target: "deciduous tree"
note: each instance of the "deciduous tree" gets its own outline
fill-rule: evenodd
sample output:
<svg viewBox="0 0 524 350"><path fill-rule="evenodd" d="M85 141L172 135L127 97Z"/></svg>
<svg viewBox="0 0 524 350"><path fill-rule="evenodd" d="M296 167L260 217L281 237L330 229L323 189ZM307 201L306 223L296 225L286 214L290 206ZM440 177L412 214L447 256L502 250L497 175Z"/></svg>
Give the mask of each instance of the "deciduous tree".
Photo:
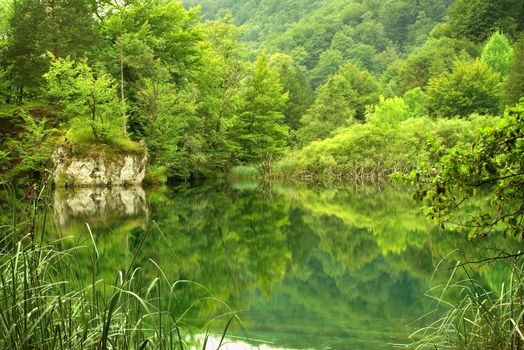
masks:
<svg viewBox="0 0 524 350"><path fill-rule="evenodd" d="M313 99L313 93L306 76L304 67L300 66L291 56L283 54L276 54L271 56L269 62L271 66L279 72L280 80L282 84L283 91L288 93L288 99L283 110L286 124L291 130L297 130L300 125L300 118L306 111L311 104Z"/></svg>
<svg viewBox="0 0 524 350"><path fill-rule="evenodd" d="M507 106L515 104L519 101L520 98L524 97L524 35L521 35L519 39L515 44L514 51L514 56L513 61L508 73L508 78L504 85L503 104Z"/></svg>
<svg viewBox="0 0 524 350"><path fill-rule="evenodd" d="M434 150L437 161L430 164L421 164L419 168L412 171L408 178L415 187L414 197L425 203L424 211L426 215L443 226L448 225L460 231L468 231L469 237L484 236L493 231L500 231L505 235L524 238L524 134L524 102L517 106L507 109L504 118L498 127L481 130L470 148L452 148L446 151L438 147ZM481 194L490 195L489 201L480 208L475 208L463 222L457 222L458 218L453 215L457 207L467 205L468 201Z"/></svg>
<svg viewBox="0 0 524 350"><path fill-rule="evenodd" d="M429 104L430 112L441 117L448 117L459 116L466 117L473 113L488 114L496 114L499 108L500 95L501 91L500 77L498 73L494 72L487 64L477 59L471 62L456 61L452 72L446 73L430 80L428 90Z"/></svg>
<svg viewBox="0 0 524 350"><path fill-rule="evenodd" d="M91 127L95 140L107 140L108 134L111 128L123 128L121 117L120 106L117 99L115 82L109 75L102 71L95 71L83 60L76 62L68 57L64 58L52 58L50 70L44 76L47 82L47 97L50 102L59 106L62 110L63 116L68 120L75 118L85 120Z"/></svg>
<svg viewBox="0 0 524 350"><path fill-rule="evenodd" d="M522 19L524 16L524 7L521 0L457 0L451 6L448 12L449 22L454 35L459 36L463 36L478 43L485 41L492 33L498 30L513 36L519 31L524 30L524 22Z"/></svg>
<svg viewBox="0 0 524 350"><path fill-rule="evenodd" d="M7 34L7 47L2 61L8 66L12 66L12 80L18 101L21 102L26 95L33 96L39 93L37 88L43 83L42 76L48 69L49 62L45 53L49 51L56 57L69 57L78 58L95 52L98 36L96 25L90 6L86 0L53 0L15 0Z"/></svg>
<svg viewBox="0 0 524 350"><path fill-rule="evenodd" d="M242 100L237 119L231 136L238 142L238 158L241 162L250 163L260 163L282 154L288 138L288 130L284 123L284 116L282 112L288 95L282 92L282 87L276 70L270 68L267 55L263 52L257 59L251 75L247 80L242 95Z"/></svg>
<svg viewBox="0 0 524 350"><path fill-rule="evenodd" d="M482 51L481 60L486 63L495 71L499 73L502 79L506 77L513 58L513 50L507 37L503 34L497 31L491 35Z"/></svg>

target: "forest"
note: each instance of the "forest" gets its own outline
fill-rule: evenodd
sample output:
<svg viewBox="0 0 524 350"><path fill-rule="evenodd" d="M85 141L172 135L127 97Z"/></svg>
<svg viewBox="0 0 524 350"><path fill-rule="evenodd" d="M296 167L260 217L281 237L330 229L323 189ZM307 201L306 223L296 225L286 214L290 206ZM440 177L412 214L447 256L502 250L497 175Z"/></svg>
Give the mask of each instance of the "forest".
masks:
<svg viewBox="0 0 524 350"><path fill-rule="evenodd" d="M134 349L197 348L189 326L175 317L186 316L204 330L202 350L216 336L220 346L237 314L226 306L258 309L262 317L261 338L271 328L282 343L304 348L302 337L345 347L357 332L372 350L392 340L368 334L368 325L390 327L396 337L411 337L395 317L430 312L432 303L414 305L425 286L439 317L421 325L410 340L412 348L522 349L524 271L522 242L524 231L524 0L0 0L0 187L0 345L9 348L76 349ZM84 187L77 176L56 176L66 157L82 159L94 179L102 173L94 158L130 168L143 160L144 188L122 180L122 188L112 178L99 188ZM265 319L267 308L278 308L294 306L297 318L318 317L305 329L281 316ZM224 312L219 336L193 307L200 300L221 302L200 305L207 313ZM341 320L330 330L319 325ZM440 267L449 275L435 277ZM285 328L298 328L291 338Z"/></svg>
<svg viewBox="0 0 524 350"><path fill-rule="evenodd" d="M407 172L422 162L430 160L436 148L462 147L472 141L478 129L498 125L506 107L515 105L524 93L523 79L524 69L524 8L521 0L489 1L418 1L415 5L406 0L320 1L188 1L135 0L123 2L76 0L72 1L2 0L0 55L0 151L0 176L19 181L41 177L52 165L50 156L58 143L70 143L86 154L106 145L122 153L141 152L139 141L146 143L149 157L146 181L152 183L179 180L220 177L237 169L236 177L252 168L275 177L298 178L305 176L317 178L383 179L395 171Z"/></svg>

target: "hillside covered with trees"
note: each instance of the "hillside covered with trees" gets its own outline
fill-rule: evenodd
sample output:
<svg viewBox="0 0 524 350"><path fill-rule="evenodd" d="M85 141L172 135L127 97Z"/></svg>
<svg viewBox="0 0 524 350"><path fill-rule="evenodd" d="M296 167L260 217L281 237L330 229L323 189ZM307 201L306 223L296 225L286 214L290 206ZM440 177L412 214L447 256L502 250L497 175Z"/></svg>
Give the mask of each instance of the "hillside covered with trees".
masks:
<svg viewBox="0 0 524 350"><path fill-rule="evenodd" d="M454 259L442 286L427 291L437 305L428 326L414 333L412 348L524 349L523 251L515 239L524 239L524 0L0 0L0 182L7 195L0 202L0 275L2 283L0 347L32 349L135 349L192 348L192 334L180 335L185 322L176 317L175 308L219 299L195 278L208 277L225 301L240 302L252 292L267 299L287 273L294 273L279 303L300 311L294 320L262 314L264 329L274 319L279 326L301 321L308 304L315 330L338 341L338 329L348 336L362 329L372 341L387 328L365 329L388 313L395 327L402 325L397 315L415 304L415 292L434 279L433 269L445 269L450 250L464 255ZM424 204L421 211L441 229L457 230L472 241L498 232L497 241L475 262L475 244L461 252L454 238L449 240L412 214L404 188L384 191L382 186L342 191L301 189L283 183L272 187L272 180L348 181L347 187L396 178L410 184L413 198ZM355 330L344 323L319 327L335 313L343 321L356 321L361 305L372 309ZM206 297L190 293L180 300L186 282L206 290ZM75 188L70 199L59 189L51 196L47 180L52 178L55 186ZM235 312L227 307L227 316L217 348L221 347ZM81 224L66 225L67 215L75 207ZM486 265L503 258L505 267L489 274ZM201 327L203 350L213 334ZM141 184L160 185L147 198ZM292 336L303 340L317 333L301 330ZM441 243L446 252L433 252L432 243ZM105 256L112 263L106 268L98 261ZM81 191L91 185L101 191ZM112 273L114 284L103 280ZM262 181L226 181L255 178ZM333 303L338 297L346 307ZM380 338L392 346L392 338ZM157 262L167 262L164 271Z"/></svg>
<svg viewBox="0 0 524 350"><path fill-rule="evenodd" d="M479 128L497 125L506 107L516 104L524 92L524 5L520 0L489 1L443 0L410 2L406 0L303 1L299 0L226 1L206 0L167 1L155 0L134 0L122 2L76 0L72 1L3 0L0 22L0 131L0 170L3 177L20 179L40 176L51 167L50 156L57 143L72 144L87 154L104 145L120 152L138 152L143 140L149 153L148 181L154 183L168 180L222 176L241 164L294 177L311 174L317 177L356 178L384 178L393 171L406 171L429 159L436 148L469 145Z"/></svg>

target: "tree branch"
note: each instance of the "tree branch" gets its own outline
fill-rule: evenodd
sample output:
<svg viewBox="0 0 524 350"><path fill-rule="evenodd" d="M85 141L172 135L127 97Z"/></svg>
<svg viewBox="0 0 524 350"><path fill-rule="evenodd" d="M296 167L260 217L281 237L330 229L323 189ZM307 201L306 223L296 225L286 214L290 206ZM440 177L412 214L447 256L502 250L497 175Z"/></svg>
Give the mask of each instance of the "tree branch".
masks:
<svg viewBox="0 0 524 350"><path fill-rule="evenodd" d="M519 252L511 254L510 253L502 252L498 255L493 257L486 258L474 261L468 261L458 264L452 268L465 266L467 265L490 263L501 259L508 259L513 258L517 259L522 256L524 256L524 251L519 251Z"/></svg>

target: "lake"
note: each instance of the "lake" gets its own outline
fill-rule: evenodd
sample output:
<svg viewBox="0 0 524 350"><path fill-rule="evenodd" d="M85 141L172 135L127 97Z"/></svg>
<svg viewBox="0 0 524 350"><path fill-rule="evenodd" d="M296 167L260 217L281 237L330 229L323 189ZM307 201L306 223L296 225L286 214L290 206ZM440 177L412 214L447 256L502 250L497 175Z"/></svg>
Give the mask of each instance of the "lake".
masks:
<svg viewBox="0 0 524 350"><path fill-rule="evenodd" d="M488 246L509 244L500 238L495 242L469 243L464 235L440 230L421 216L406 190L387 186L359 186L339 185L335 187L275 184L271 188L251 182L194 185L185 185L159 190L127 189L123 190L81 189L74 191L58 191L53 194L54 224L48 223L48 233L90 247L91 243L86 222L93 233L100 256L96 277L112 283L119 269L126 269L143 236L148 232L133 267L142 269L146 277L180 281L171 292L176 296L176 303L169 308L197 343L207 329L214 335L208 343L217 343L232 314L239 316L228 328L224 349L394 349L410 342L409 336L418 328L436 318L434 301L424 294L433 286L447 282L451 267L459 259L493 255ZM501 267L484 265L475 270L475 275L496 291L506 271ZM89 249L77 259L78 275L88 283L91 277Z"/></svg>

